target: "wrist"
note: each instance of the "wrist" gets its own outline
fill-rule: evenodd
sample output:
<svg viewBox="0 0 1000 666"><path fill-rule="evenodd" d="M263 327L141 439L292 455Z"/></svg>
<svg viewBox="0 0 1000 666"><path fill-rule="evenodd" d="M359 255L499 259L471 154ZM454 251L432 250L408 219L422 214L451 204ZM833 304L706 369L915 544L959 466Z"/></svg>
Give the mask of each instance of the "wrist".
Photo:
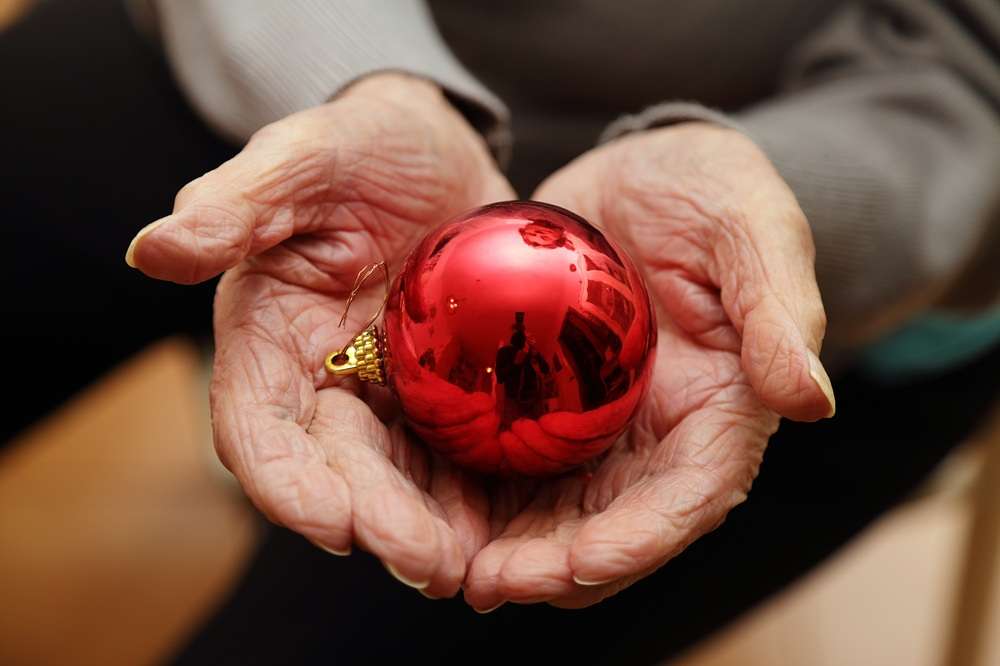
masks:
<svg viewBox="0 0 1000 666"><path fill-rule="evenodd" d="M493 122L477 123L474 105L461 104L461 99L450 94L433 80L401 70L383 70L368 74L347 85L334 99L360 100L381 105L390 105L411 115L418 115L431 121L434 126L445 130L454 138L461 138L492 155L495 164L504 165L509 158L510 140L506 126L496 126ZM487 125L493 129L483 129Z"/></svg>
<svg viewBox="0 0 1000 666"><path fill-rule="evenodd" d="M666 102L648 107L637 113L621 116L609 125L602 134L598 143L605 143L638 132L660 128L675 127L694 123L742 131L739 125L725 113L691 102Z"/></svg>
<svg viewBox="0 0 1000 666"><path fill-rule="evenodd" d="M435 104L445 107L449 106L447 101L439 86L431 80L401 71L393 70L384 70L370 73L357 79L343 88L338 96L342 98L364 98L411 105L415 102Z"/></svg>

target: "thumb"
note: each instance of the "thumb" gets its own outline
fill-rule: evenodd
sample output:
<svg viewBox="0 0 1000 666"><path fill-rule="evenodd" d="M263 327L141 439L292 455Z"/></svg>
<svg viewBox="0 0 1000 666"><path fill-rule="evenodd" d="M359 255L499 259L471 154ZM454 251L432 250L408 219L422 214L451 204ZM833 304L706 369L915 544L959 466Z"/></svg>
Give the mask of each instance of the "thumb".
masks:
<svg viewBox="0 0 1000 666"><path fill-rule="evenodd" d="M741 363L755 391L765 405L787 418L802 421L812 421L833 416L835 412L835 397L830 379L818 356L826 327L826 317L815 276L814 263L815 249L807 221L791 195L785 207L772 200L770 211L744 223L734 235L731 225L715 249L722 305L741 336Z"/></svg>
<svg viewBox="0 0 1000 666"><path fill-rule="evenodd" d="M299 228L312 216L296 215L304 204L295 193L314 190L312 179L325 170L294 163L315 161L315 157L300 155L294 145L278 150L273 146L261 148L252 141L239 155L183 187L176 197L173 213L146 226L131 240L125 259L127 264L154 278L185 284L201 282L239 264L244 258L264 251L304 229Z"/></svg>
<svg viewBox="0 0 1000 666"><path fill-rule="evenodd" d="M767 406L784 416L798 421L812 421L833 416L836 408L835 397L830 379L817 354L819 345L807 342L801 331L817 328L815 315L800 315L791 313L777 294L764 289L744 314L741 355L742 364L756 393Z"/></svg>
<svg viewBox="0 0 1000 666"><path fill-rule="evenodd" d="M210 207L202 206L180 211L156 221L142 229L131 242L126 254L126 263L151 277L183 284L194 284L208 279L236 265L249 254L249 248L252 244L252 217L215 204Z"/></svg>

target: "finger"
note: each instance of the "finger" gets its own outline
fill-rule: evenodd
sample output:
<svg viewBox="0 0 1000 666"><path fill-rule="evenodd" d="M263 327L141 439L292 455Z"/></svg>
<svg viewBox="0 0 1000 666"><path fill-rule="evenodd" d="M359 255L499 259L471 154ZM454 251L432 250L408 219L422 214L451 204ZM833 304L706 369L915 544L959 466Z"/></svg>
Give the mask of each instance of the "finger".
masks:
<svg viewBox="0 0 1000 666"><path fill-rule="evenodd" d="M466 601L476 609L488 609L507 601L518 603L534 603L548 600L566 594L575 587L568 564L568 548L581 522L580 505L584 483L576 476L556 480L541 488L535 498L510 522L502 535L484 548L476 557L470 567L464 586Z"/></svg>
<svg viewBox="0 0 1000 666"><path fill-rule="evenodd" d="M270 129L254 139L235 157L188 184L178 193L172 214L154 222L140 231L129 246L125 261L152 277L187 284L206 280L238 264L246 257L265 251L297 233L306 233L320 222L316 214L304 214L315 202L318 190L334 201L337 195L330 192L344 179L341 153L319 144L330 139L318 134L315 144L307 147L301 142L284 141L285 131ZM294 117L281 122L287 125L297 122Z"/></svg>
<svg viewBox="0 0 1000 666"><path fill-rule="evenodd" d="M729 510L744 500L757 471L766 441L777 425L777 419L760 407L738 408L739 400L726 407L709 407L686 417L657 448L652 457L644 460L634 457L608 458L591 484L596 494L608 477L629 477L638 479L601 511L592 517L581 527L570 548L569 562L575 581L588 586L604 584L649 570L672 558L693 541L720 524ZM750 388L732 389L749 394ZM588 496L584 506L597 500Z"/></svg>
<svg viewBox="0 0 1000 666"><path fill-rule="evenodd" d="M402 457L392 451L394 446L413 446L401 439L394 442L389 433L362 401L352 394L335 387L319 391L317 410L309 430L320 440L327 453L329 464L342 475L349 487L352 500L352 527L355 540L360 546L380 559L392 575L405 584L434 597L451 597L458 591L466 571L465 555L455 530L447 523L444 513L417 485L394 465L392 459ZM418 455L423 452L409 451L403 455Z"/></svg>
<svg viewBox="0 0 1000 666"><path fill-rule="evenodd" d="M526 540L510 552L500 569L497 581L497 591L503 598L516 603L536 603L556 598L571 593L576 587L569 564L569 549L576 527L560 526L559 532Z"/></svg>
<svg viewBox="0 0 1000 666"><path fill-rule="evenodd" d="M555 500L554 485L539 486L520 483L515 481L498 489L493 498L494 514L499 509L504 515L498 523L504 525L493 538L474 558L470 566L463 586L465 601L480 613L496 608L510 599L500 590L500 575L506 561L520 547L537 536L545 534L554 527L552 510Z"/></svg>
<svg viewBox="0 0 1000 666"><path fill-rule="evenodd" d="M476 555L470 564L463 586L463 595L466 603L480 613L489 612L509 600L499 591L499 575L504 563L510 554L527 540L518 536L510 536L493 540Z"/></svg>
<svg viewBox="0 0 1000 666"><path fill-rule="evenodd" d="M524 604L547 602L560 608L580 608L594 604L616 593L639 578L638 576L597 585L582 585L574 580L568 561L570 539L557 539L551 535L544 537L525 537L508 539L495 545L491 543L476 561L477 568L475 583L468 581L465 586L465 600L479 612L488 612L507 602ZM497 572L491 579L486 570Z"/></svg>
<svg viewBox="0 0 1000 666"><path fill-rule="evenodd" d="M567 594L548 600L549 604L557 608L570 609L581 609L598 603L618 593L651 574L666 562L665 560L647 570L639 573L597 585L584 585L578 584Z"/></svg>
<svg viewBox="0 0 1000 666"><path fill-rule="evenodd" d="M741 359L752 385L765 404L789 419L809 421L831 416L835 413L835 399L830 380L818 357L826 325L826 319L814 271L815 249L807 223L792 194L775 175L769 188L778 189L764 200L748 197L741 212L730 212L731 222L720 226L721 235L715 246L715 259L723 306L742 338Z"/></svg>
<svg viewBox="0 0 1000 666"><path fill-rule="evenodd" d="M639 581L651 575L671 558L664 558L647 569L634 574L596 585L590 584L583 585L578 584L567 594L548 600L549 604L557 608L570 609L580 609L593 605L619 593Z"/></svg>

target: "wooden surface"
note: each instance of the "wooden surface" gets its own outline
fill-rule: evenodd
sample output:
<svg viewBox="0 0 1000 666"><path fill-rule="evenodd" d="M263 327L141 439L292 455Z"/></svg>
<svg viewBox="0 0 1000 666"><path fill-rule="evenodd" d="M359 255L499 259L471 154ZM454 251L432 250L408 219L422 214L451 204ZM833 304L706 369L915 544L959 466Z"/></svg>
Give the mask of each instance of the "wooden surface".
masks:
<svg viewBox="0 0 1000 666"><path fill-rule="evenodd" d="M950 666L995 666L1000 663L1000 422L1000 410L996 411L990 425L983 432L979 444L983 451L983 460L977 475L975 488L971 494L971 524L965 545L965 564L961 580L955 589L956 611L952 619L952 634L946 663Z"/></svg>
<svg viewBox="0 0 1000 666"><path fill-rule="evenodd" d="M969 526L968 500L958 496L933 496L894 511L813 575L672 663L681 666L943 666L954 607L954 590L961 570L965 537Z"/></svg>
<svg viewBox="0 0 1000 666"><path fill-rule="evenodd" d="M2 29L11 23L25 11L34 0L0 0L0 29Z"/></svg>
<svg viewBox="0 0 1000 666"><path fill-rule="evenodd" d="M99 383L6 450L0 462L0 664L69 664L132 665L159 662L224 596L248 559L256 539L256 522L243 497L214 461L204 404L205 381L201 360L191 347L176 341L156 346Z"/></svg>
<svg viewBox="0 0 1000 666"><path fill-rule="evenodd" d="M1000 428L1000 417L951 457L917 498L886 515L817 571L671 663L677 666L992 666L1000 663Z"/></svg>

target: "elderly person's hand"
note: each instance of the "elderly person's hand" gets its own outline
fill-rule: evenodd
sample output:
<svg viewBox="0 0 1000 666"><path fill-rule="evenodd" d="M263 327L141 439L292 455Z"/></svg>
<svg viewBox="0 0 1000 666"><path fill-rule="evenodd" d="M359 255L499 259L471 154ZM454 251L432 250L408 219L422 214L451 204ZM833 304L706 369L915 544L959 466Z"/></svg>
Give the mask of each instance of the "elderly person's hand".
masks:
<svg viewBox="0 0 1000 666"><path fill-rule="evenodd" d="M381 74L357 82L331 103L296 114L259 131L239 155L180 190L172 214L142 230L130 246L126 261L152 277L192 284L224 272L215 303L216 354L211 397L216 450L258 508L272 520L299 532L327 550L345 554L354 543L378 556L396 576L436 597L456 594L469 561L486 537L468 527L465 475L412 443L399 425L386 427L362 399L356 381L335 387L323 366L324 355L344 343L377 308L385 287L373 281L351 308L351 325L341 330L337 325L359 268L384 258L394 268L429 228L468 208L514 196L492 161L482 140L431 83L401 75ZM477 516L487 511L480 501Z"/></svg>
<svg viewBox="0 0 1000 666"><path fill-rule="evenodd" d="M507 601L586 606L648 573L718 522L746 493L779 413L804 420L832 413L832 393L817 358L824 316L814 280L810 234L793 197L755 146L734 132L697 124L643 133L597 149L552 177L535 196L567 206L609 230L645 268L660 314L660 349L653 391L636 424L595 471L549 480L487 483L468 475L414 441L394 418L379 419L364 400L379 404L380 390L330 380L322 364L327 351L341 346L382 298L380 284L361 292L348 330L336 326L359 268L385 257L393 268L427 229L463 210L514 195L490 160L482 142L431 84L389 73L364 79L331 103L290 117L261 131L238 156L180 191L173 214L141 231L128 251L128 262L152 276L189 284L225 271L216 300L216 356L212 395L216 447L253 501L269 518L340 554L354 543L378 556L397 577L431 597L451 596L464 581L466 601L482 611Z"/></svg>
<svg viewBox="0 0 1000 666"><path fill-rule="evenodd" d="M697 538L719 525L750 489L767 442L782 415L800 421L832 416L835 397L818 357L826 322L813 268L814 250L809 227L793 195L761 151L740 133L706 124L691 123L638 133L592 150L545 181L533 197L576 211L623 244L643 270L659 314L658 354L651 393L632 427L589 477L568 477L536 494L524 510L512 516L473 561L465 586L466 600L481 609L505 602L548 602L562 606L585 606L605 598L658 568Z"/></svg>

